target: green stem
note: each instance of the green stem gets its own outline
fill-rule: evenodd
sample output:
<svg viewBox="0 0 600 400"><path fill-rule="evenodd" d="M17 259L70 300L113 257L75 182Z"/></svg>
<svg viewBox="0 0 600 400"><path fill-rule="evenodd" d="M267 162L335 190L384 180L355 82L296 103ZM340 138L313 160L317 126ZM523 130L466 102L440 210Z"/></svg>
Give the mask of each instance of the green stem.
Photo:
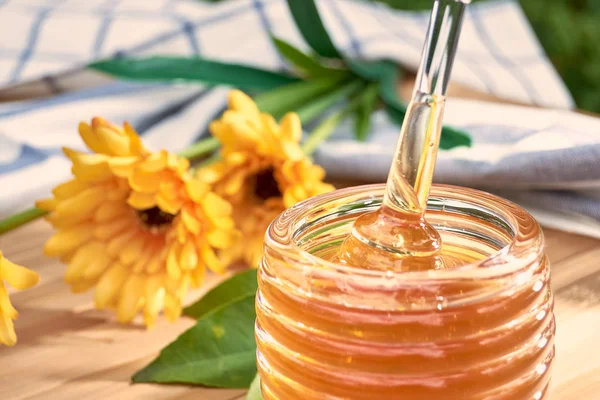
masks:
<svg viewBox="0 0 600 400"><path fill-rule="evenodd" d="M302 146L302 149L306 155L311 155L317 148L319 144L328 138L337 126L341 123L348 113L348 108L345 108L330 115L317 126L304 142Z"/></svg>
<svg viewBox="0 0 600 400"><path fill-rule="evenodd" d="M346 106L330 115L318 125L303 143L302 148L306 155L311 155L316 150L318 146L330 136L338 125L363 102L365 97L371 93L373 89L372 87L378 85L377 83L370 84L350 101ZM364 88L364 84L360 86Z"/></svg>
<svg viewBox="0 0 600 400"><path fill-rule="evenodd" d="M27 223L35 220L47 214L48 212L35 207L34 207L21 212L8 217L5 219L0 221L0 235L17 228Z"/></svg>
<svg viewBox="0 0 600 400"><path fill-rule="evenodd" d="M330 92L316 99L305 106L298 109L296 111L303 125L307 124L314 120L326 111L346 98L354 94L364 87L364 81L360 80L354 80L345 84L338 89Z"/></svg>
<svg viewBox="0 0 600 400"><path fill-rule="evenodd" d="M220 147L220 143L215 137L211 137L199 141L186 148L177 154L180 156L186 158L191 161L197 158L208 154L214 151Z"/></svg>

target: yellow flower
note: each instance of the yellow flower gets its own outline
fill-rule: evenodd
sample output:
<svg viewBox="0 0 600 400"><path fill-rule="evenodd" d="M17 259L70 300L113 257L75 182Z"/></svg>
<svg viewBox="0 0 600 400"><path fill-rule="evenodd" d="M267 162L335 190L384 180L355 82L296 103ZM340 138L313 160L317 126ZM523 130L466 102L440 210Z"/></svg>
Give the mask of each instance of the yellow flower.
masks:
<svg viewBox="0 0 600 400"><path fill-rule="evenodd" d="M59 257L69 265L64 278L74 292L83 292L95 286L95 303L97 308L115 308L119 322L129 322L142 310L146 326L152 326L158 313L163 309L170 320L179 318L183 298L189 287L197 287L202 284L206 267L217 273L223 273L224 269L214 251L229 246L235 233L231 205L210 190L210 186L188 174L189 161L164 151L151 153L144 148L137 134L130 125L124 124L122 129L99 118L93 118L91 126L82 122L78 128L82 139L93 153L87 154L68 149L63 150L73 163L74 179L58 186L53 191L53 198L38 202L38 207L50 211L48 219L58 231L45 244L45 255Z"/></svg>
<svg viewBox="0 0 600 400"><path fill-rule="evenodd" d="M323 182L325 172L321 167L313 164L304 154L299 144L302 132L300 120L296 113L287 113L278 124L271 115L260 112L256 104L242 92L235 90L229 94L229 108L220 119L210 124L210 131L222 144L219 161L199 170L198 178L212 185L216 193L222 196L233 205L235 222L242 234L241 239L234 242L233 246L220 252L220 256L225 265L238 261L244 261L255 267L261 258L264 233L271 221L282 211L298 202L318 194L333 190L332 186Z"/></svg>
<svg viewBox="0 0 600 400"><path fill-rule="evenodd" d="M12 305L10 301L9 295L4 283L5 281L14 288L20 290L26 289L36 285L39 281L39 275L23 266L17 265L4 258L0 250L0 344L11 346L15 344L17 339L14 329L13 321L18 317L18 313Z"/></svg>

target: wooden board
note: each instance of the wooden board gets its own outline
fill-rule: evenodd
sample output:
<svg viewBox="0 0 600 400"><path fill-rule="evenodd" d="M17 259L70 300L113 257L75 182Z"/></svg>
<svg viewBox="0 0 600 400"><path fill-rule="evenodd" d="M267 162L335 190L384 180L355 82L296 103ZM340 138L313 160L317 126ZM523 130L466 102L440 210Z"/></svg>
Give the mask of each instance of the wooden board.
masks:
<svg viewBox="0 0 600 400"><path fill-rule="evenodd" d="M39 272L42 278L41 285L23 292L12 292L11 297L20 314L16 327L19 339L18 345L12 348L0 347L0 400L104 400L108 398L123 400L228 400L244 398L244 391L210 389L176 385L130 384L130 377L154 358L159 350L192 325L192 321L183 318L173 325L161 319L153 330L147 332L141 323L129 326L118 325L110 312L94 310L90 294L72 294L62 280L64 266L43 256L40 251L51 231L44 222L39 221L0 238L0 247L11 260L26 265ZM556 340L557 356L553 373L552 399L559 400L595 399L600 391L600 348L597 344L600 323L600 241L555 231L546 231L548 252L552 265L558 327ZM217 278L211 275L207 287L217 283ZM203 291L196 291L192 297L199 297Z"/></svg>

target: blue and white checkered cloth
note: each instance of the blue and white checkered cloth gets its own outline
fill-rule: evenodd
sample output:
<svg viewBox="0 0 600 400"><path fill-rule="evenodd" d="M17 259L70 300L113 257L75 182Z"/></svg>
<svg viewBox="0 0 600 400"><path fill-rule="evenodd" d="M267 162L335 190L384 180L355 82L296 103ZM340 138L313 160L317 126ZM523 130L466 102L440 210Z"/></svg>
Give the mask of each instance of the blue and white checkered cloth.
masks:
<svg viewBox="0 0 600 400"><path fill-rule="evenodd" d="M444 121L471 132L476 145L441 153L436 178L441 181L497 190L529 207L546 224L600 237L600 167L600 120L565 111L574 105L571 97L540 46L516 1L498 1L472 4L466 20L452 79L465 86L513 101L546 107L552 110L450 99ZM5 39L0 46L0 90L34 80L45 82L51 90L60 90L75 72L92 60L119 55L197 55L276 70L288 68L270 43L269 32L307 50L283 0L231 0L214 4L195 0L0 0L0 33ZM82 149L76 130L77 123L99 114L117 123L127 119L134 124L150 147L179 150L205 134L207 122L216 117L224 107L227 88L208 89L200 85L177 86L115 82L91 89L62 94L42 100L0 104L0 213L0 217L30 205L35 199L46 196L53 185L69 177L69 164L59 151L62 145ZM399 12L374 3L336 0L319 0L317 4L336 45L348 56L369 59L390 58L414 71L418 64L429 13ZM332 176L384 180L399 129L380 115L376 117L372 136L366 145L352 141L344 128L315 155Z"/></svg>

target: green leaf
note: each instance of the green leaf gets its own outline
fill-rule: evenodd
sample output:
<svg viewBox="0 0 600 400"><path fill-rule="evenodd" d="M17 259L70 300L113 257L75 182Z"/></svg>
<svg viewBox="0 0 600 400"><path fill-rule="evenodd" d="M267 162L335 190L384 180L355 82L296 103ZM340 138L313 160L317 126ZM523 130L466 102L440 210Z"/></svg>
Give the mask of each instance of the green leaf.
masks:
<svg viewBox="0 0 600 400"><path fill-rule="evenodd" d="M302 146L302 149L306 155L310 155L317 149L318 145L328 138L339 124L352 112L356 109L364 97L359 95L353 97L352 100L341 109L327 116L313 131L304 142ZM352 88L353 92L358 92L365 84L361 81L353 81L358 84Z"/></svg>
<svg viewBox="0 0 600 400"><path fill-rule="evenodd" d="M314 51L322 57L335 58L341 58L340 54L333 43L323 24L314 0L287 0L288 6L297 26L305 40Z"/></svg>
<svg viewBox="0 0 600 400"><path fill-rule="evenodd" d="M247 395L246 400L263 400L260 384L260 375L257 374L252 383L249 390Z"/></svg>
<svg viewBox="0 0 600 400"><path fill-rule="evenodd" d="M256 374L256 346L254 337L255 307L254 295L238 300L199 319L195 326L184 333L172 343L163 349L157 359L133 376L133 382L182 383L227 388L248 388Z"/></svg>
<svg viewBox="0 0 600 400"><path fill-rule="evenodd" d="M258 286L257 279L257 272L254 268L249 270L239 273L226 280L211 290L195 303L187 307L183 311L184 315L197 319L202 318L208 314L222 309L242 299L249 297L254 297L257 291Z"/></svg>
<svg viewBox="0 0 600 400"><path fill-rule="evenodd" d="M453 148L462 146L471 147L472 143L472 140L468 133L458 129L448 126L444 126L442 129L439 147L443 150L448 150Z"/></svg>
<svg viewBox="0 0 600 400"><path fill-rule="evenodd" d="M402 78L401 69L393 62L388 60L370 61L347 60L347 64L353 72L365 79L379 82L380 96L385 103L405 112L406 108L398 96L397 90Z"/></svg>
<svg viewBox="0 0 600 400"><path fill-rule="evenodd" d="M227 85L239 88L243 90L267 90L298 81L299 78L280 73L260 69L248 66L218 62L197 57L163 57L137 58L122 58L99 61L88 65L93 69L110 74L116 77L141 81L184 82L199 82L218 85Z"/></svg>
<svg viewBox="0 0 600 400"><path fill-rule="evenodd" d="M299 116L303 124L309 123L321 115L333 106L339 103L347 97L352 95L359 91L365 84L360 80L354 80L342 86L341 87L313 100L305 106L295 110Z"/></svg>
<svg viewBox="0 0 600 400"><path fill-rule="evenodd" d="M440 139L440 149L447 150L457 147L463 146L470 147L472 144L472 139L468 133L458 129L446 126L443 126ZM405 115L405 112L387 104L385 108L391 121L401 126Z"/></svg>
<svg viewBox="0 0 600 400"><path fill-rule="evenodd" d="M332 76L312 79L310 80L292 83L257 95L254 99L260 110L271 114L277 119L281 118L285 113L294 111L305 105L313 100L337 87L344 80L345 76Z"/></svg>
<svg viewBox="0 0 600 400"><path fill-rule="evenodd" d="M334 75L343 75L345 76L349 75L349 71L342 69L331 68L323 65L315 58L304 53L287 42L281 39L275 37L271 37L279 53L300 70L313 77L320 77Z"/></svg>
<svg viewBox="0 0 600 400"><path fill-rule="evenodd" d="M357 140L362 141L366 140L370 131L370 124L371 116L375 109L378 100L379 84L370 84L361 96L360 102L355 112L355 136Z"/></svg>
<svg viewBox="0 0 600 400"><path fill-rule="evenodd" d="M335 129L346 117L348 113L348 109L342 109L330 115L319 124L305 141L302 146L302 149L306 155L311 155L318 147L318 145L328 138Z"/></svg>

